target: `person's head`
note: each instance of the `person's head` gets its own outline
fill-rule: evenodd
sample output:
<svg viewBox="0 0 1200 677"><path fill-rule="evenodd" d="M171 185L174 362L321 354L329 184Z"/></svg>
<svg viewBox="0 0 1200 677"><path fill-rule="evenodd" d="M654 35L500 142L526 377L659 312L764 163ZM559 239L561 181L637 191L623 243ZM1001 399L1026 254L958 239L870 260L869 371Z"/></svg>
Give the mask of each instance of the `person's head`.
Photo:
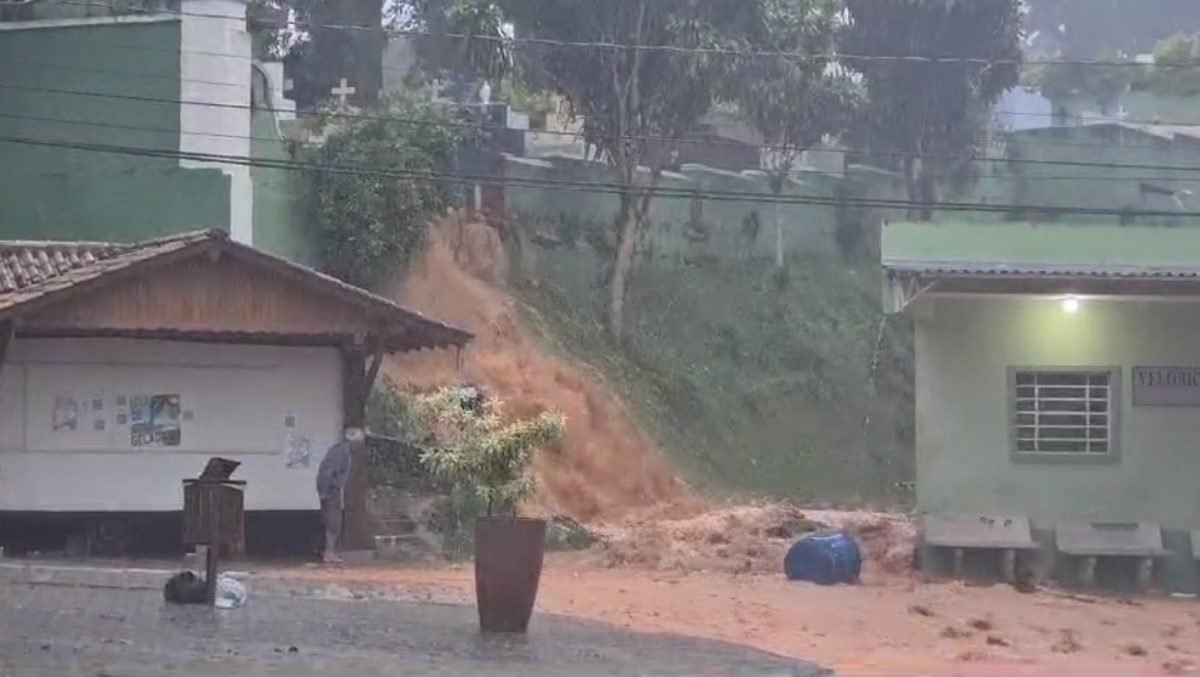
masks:
<svg viewBox="0 0 1200 677"><path fill-rule="evenodd" d="M365 442L365 432L360 428L350 427L345 429L344 438L352 447L361 447Z"/></svg>

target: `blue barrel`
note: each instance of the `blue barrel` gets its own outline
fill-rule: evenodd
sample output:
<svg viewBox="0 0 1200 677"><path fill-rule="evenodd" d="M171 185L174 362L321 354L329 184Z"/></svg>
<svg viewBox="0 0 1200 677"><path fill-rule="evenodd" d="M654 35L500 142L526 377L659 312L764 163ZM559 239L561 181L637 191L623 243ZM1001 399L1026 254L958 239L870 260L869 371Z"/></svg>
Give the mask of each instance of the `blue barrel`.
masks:
<svg viewBox="0 0 1200 677"><path fill-rule="evenodd" d="M843 532L829 533L829 532L811 534L794 544L785 555L784 570L788 580L808 581L822 585L832 585L841 583L852 584L858 582L862 566L862 556L858 544L850 535Z"/></svg>

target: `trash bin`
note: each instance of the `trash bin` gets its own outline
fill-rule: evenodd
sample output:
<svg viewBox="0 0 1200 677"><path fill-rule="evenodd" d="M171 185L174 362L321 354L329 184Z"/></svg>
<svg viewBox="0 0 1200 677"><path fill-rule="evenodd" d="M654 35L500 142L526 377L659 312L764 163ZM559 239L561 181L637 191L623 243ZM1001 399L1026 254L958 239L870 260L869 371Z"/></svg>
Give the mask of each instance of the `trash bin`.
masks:
<svg viewBox="0 0 1200 677"><path fill-rule="evenodd" d="M183 543L188 546L202 545L221 547L228 554L241 554L244 550L244 481L227 480L185 479L183 483L184 497L183 520Z"/></svg>
<svg viewBox="0 0 1200 677"><path fill-rule="evenodd" d="M182 480L184 497L182 540L186 546L206 546L206 583L208 603L215 603L219 557L223 554L240 555L244 550L244 481L230 480L230 476L240 463L226 459L212 458L199 478Z"/></svg>

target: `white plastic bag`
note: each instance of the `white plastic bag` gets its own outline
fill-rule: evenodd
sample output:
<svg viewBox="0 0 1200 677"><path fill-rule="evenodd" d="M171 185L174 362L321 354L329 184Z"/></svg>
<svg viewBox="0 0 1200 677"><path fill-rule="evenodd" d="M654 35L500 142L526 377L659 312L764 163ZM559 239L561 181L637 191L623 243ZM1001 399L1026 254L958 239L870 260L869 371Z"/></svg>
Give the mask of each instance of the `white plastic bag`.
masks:
<svg viewBox="0 0 1200 677"><path fill-rule="evenodd" d="M243 606L247 597L247 593L244 585L236 579L226 575L219 575L217 582L217 586L215 604L216 608L223 609L234 609Z"/></svg>

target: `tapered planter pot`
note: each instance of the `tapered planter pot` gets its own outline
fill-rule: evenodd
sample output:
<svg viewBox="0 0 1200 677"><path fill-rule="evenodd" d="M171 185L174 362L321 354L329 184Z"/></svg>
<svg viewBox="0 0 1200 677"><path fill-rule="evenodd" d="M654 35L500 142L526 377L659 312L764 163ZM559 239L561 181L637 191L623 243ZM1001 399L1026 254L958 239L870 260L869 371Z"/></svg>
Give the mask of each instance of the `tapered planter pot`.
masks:
<svg viewBox="0 0 1200 677"><path fill-rule="evenodd" d="M481 630L488 633L522 633L527 631L536 599L543 564L547 524L544 520L507 517L485 517L477 519L475 531L475 575L477 604Z"/></svg>

